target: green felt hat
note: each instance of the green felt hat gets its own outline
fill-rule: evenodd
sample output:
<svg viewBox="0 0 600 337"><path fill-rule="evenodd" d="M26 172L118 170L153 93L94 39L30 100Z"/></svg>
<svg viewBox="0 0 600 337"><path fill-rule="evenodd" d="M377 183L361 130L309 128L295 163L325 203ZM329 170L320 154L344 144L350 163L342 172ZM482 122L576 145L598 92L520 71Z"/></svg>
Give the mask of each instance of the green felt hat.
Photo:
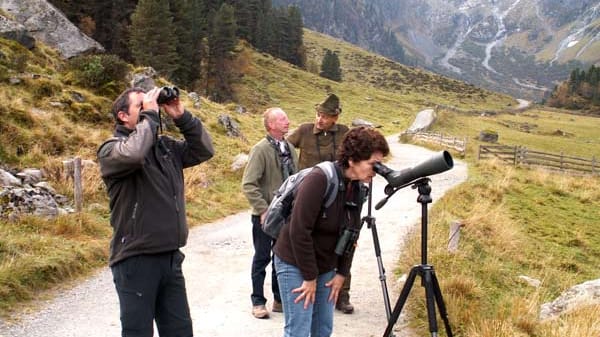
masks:
<svg viewBox="0 0 600 337"><path fill-rule="evenodd" d="M333 116L339 115L342 111L342 109L340 105L339 99L335 94L331 94L327 96L327 97L324 101L316 105L316 108L317 112L322 113Z"/></svg>

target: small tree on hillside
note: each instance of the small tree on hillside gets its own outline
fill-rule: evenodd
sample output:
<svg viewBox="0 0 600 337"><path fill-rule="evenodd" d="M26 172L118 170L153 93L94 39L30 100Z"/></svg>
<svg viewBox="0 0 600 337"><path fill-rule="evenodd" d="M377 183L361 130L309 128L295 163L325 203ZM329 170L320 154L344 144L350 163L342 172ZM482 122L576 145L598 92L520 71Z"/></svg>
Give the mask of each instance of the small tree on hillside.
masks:
<svg viewBox="0 0 600 337"><path fill-rule="evenodd" d="M342 76L342 71L341 71L339 58L337 54L328 49L327 48L322 61L321 68L320 76L334 81L341 82Z"/></svg>

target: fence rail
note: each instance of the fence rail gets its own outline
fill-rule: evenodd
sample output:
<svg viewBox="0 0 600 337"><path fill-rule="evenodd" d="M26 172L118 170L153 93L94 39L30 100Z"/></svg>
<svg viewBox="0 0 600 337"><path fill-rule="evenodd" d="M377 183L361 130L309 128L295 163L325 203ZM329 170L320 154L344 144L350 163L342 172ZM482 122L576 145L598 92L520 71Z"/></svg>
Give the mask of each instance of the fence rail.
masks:
<svg viewBox="0 0 600 337"><path fill-rule="evenodd" d="M567 155L561 152L560 154L542 152L530 149L520 146L492 145L479 145L478 160L485 159L496 158L504 162L516 165L528 165L545 167L562 171L574 171L595 174L600 174L600 168L596 156L590 159Z"/></svg>
<svg viewBox="0 0 600 337"><path fill-rule="evenodd" d="M427 142L438 144L445 147L453 149L459 152L464 156L466 150L467 142L466 137L460 138L454 136L448 135L441 133L436 133L424 132L420 131L418 132L405 132L402 136L410 136L414 140L421 140Z"/></svg>

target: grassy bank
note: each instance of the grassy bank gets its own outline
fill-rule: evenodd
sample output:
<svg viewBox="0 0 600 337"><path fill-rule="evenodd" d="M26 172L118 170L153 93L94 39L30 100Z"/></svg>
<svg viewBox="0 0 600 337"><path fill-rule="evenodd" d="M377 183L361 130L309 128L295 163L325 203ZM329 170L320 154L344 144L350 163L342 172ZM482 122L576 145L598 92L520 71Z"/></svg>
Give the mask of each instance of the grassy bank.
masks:
<svg viewBox="0 0 600 337"><path fill-rule="evenodd" d="M571 176L539 169L517 168L494 161L476 162L477 133L485 128L498 130L502 144L517 144L547 152L572 154L589 158L600 155L594 133L600 125L600 119L534 109L522 114L501 114L493 116L479 116L442 112L436 130L467 136L470 142L465 160L469 163L469 178L465 183L445 195L433 208L430 214L429 262L435 266L455 335L488 337L507 336L594 336L600 333L596 317L600 306L586 307L551 321L539 321L540 306L555 299L560 293L577 284L600 277L597 267L600 262L600 177ZM414 317L413 326L424 335L427 329L424 295L419 286L412 296L409 313ZM407 244L407 248L401 257L398 273L407 272L413 264L420 262L420 233L415 232ZM459 249L456 253L447 252L449 222L459 219L463 224ZM519 277L526 276L541 281L539 288L530 285ZM525 124L536 126L527 132L517 126ZM554 131L559 129L567 132L568 137Z"/></svg>

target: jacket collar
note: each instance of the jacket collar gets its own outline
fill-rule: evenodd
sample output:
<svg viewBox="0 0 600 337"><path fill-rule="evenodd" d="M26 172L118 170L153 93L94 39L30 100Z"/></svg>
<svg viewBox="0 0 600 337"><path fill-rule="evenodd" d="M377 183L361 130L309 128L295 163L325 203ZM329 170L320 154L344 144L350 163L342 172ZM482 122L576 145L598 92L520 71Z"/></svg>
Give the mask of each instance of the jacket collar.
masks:
<svg viewBox="0 0 600 337"><path fill-rule="evenodd" d="M128 137L134 130L129 129L123 125L121 124L117 124L114 131L114 136L117 137Z"/></svg>
<svg viewBox="0 0 600 337"><path fill-rule="evenodd" d="M320 133L331 132L335 133L336 132L340 129L339 128L337 123L332 126L329 130L325 131L317 128L317 124L315 122L313 125L313 134L315 134L316 135Z"/></svg>

